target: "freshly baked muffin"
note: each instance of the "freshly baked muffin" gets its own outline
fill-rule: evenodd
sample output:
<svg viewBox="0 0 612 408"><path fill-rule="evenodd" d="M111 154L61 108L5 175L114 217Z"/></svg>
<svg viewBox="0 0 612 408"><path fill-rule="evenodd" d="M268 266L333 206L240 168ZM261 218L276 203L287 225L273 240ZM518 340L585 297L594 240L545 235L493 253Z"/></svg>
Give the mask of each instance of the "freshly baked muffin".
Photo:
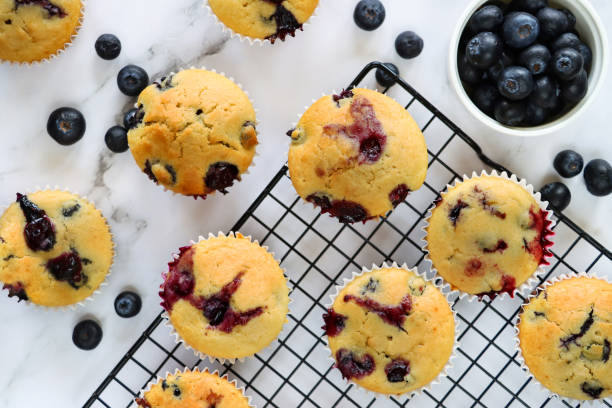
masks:
<svg viewBox="0 0 612 408"><path fill-rule="evenodd" d="M339 292L328 312L323 317L330 350L343 377L354 382L367 389L378 393L398 395L416 390L427 385L441 373L452 354L455 335L455 324L453 314L445 297L431 284L411 271L395 267L385 267L356 277Z"/></svg>
<svg viewBox="0 0 612 408"><path fill-rule="evenodd" d="M284 41L287 35L295 36L295 32L302 29L303 24L312 16L320 0L208 0L209 6L220 21L236 33L255 39L269 39L273 44L277 38Z"/></svg>
<svg viewBox="0 0 612 408"><path fill-rule="evenodd" d="M26 195L17 194L17 202L10 205L0 219L0 281L9 292L9 296L16 296L21 300L28 300L36 304L53 307L74 304L90 296L106 278L113 260L113 246L111 234L103 216L91 203L69 192L45 190Z"/></svg>
<svg viewBox="0 0 612 408"><path fill-rule="evenodd" d="M52 56L72 41L72 36L76 34L82 13L82 0L0 0L0 60L29 63L43 60Z"/></svg>
<svg viewBox="0 0 612 408"><path fill-rule="evenodd" d="M248 400L236 386L225 378L221 378L215 373L185 370L184 372L178 372L168 375L144 393L143 397L134 400L140 408L250 408Z"/></svg>
<svg viewBox="0 0 612 408"><path fill-rule="evenodd" d="M546 257L551 255L547 248L553 244L548 240L551 234L547 211L541 209L534 196L516 182L497 176L482 175L461 182L441 195L432 211L426 238L429 256L437 273L449 283L451 287L470 294L493 297L502 292L513 294L515 289L532 276L541 264L547 264Z"/></svg>
<svg viewBox="0 0 612 408"><path fill-rule="evenodd" d="M525 305L518 324L518 335L522 355L529 370L539 382L553 392L565 397L583 400L612 397L612 361L610 354L612 339L612 284L601 279L575 276L558 281L543 289Z"/></svg>
<svg viewBox="0 0 612 408"><path fill-rule="evenodd" d="M289 168L292 182L298 194L306 200L320 207L322 211L336 217L343 223L352 223L382 216L403 201L410 191L418 190L425 180L428 162L428 156L424 138L417 124L403 107L390 98L375 91L364 89L354 89L337 95L325 96L313 104L302 116L295 129L290 132L292 142L289 151Z"/></svg>
<svg viewBox="0 0 612 408"><path fill-rule="evenodd" d="M179 257L171 262L160 292L162 303L176 332L192 348L209 356L221 359L235 359L253 355L267 346L277 337L286 321L289 300L286 280L278 263L269 252L246 237L238 234L234 236L211 237L188 247L181 248Z"/></svg>
<svg viewBox="0 0 612 408"><path fill-rule="evenodd" d="M252 161L257 143L257 135L255 127L255 111L247 95L233 82L222 75L209 71L197 69L189 69L163 79L143 90L138 99L138 124L127 133L130 149L138 165L151 180L179 194L203 197L216 191L225 192L247 169Z"/></svg>

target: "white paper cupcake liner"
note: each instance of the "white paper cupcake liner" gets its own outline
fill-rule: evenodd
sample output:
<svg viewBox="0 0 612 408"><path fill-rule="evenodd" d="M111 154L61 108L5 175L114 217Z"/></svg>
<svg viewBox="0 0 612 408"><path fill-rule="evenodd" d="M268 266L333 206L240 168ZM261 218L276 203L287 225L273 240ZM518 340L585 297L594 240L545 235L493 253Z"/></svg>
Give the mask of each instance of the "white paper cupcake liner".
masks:
<svg viewBox="0 0 612 408"><path fill-rule="evenodd" d="M86 5L86 0L81 0L81 8L77 26L76 26L74 31L71 35L69 41L65 43L63 47L59 49L52 54L46 57L36 61L28 62L24 62L4 60L0 59L0 64L5 64L18 66L25 67L34 67L45 63L49 63L53 60L63 55L72 44L77 37L82 27L84 20Z"/></svg>
<svg viewBox="0 0 612 408"><path fill-rule="evenodd" d="M385 262L380 266L373 264L370 269L364 266L360 272L353 272L350 279L344 277L342 285L336 285L336 290L334 294L330 296L330 303L325 305L325 309L330 309L339 293L351 282L365 273L386 268L398 268L410 271L438 289L445 298L453 315L455 330L453 349L449 358L445 365L436 378L427 384L421 387L403 394L389 394L379 393L368 389L348 379L347 382L354 384L374 398L387 398L385 399L404 397L412 398L426 391L430 391L435 385L440 384L445 377L447 377L453 366L453 362L457 357L457 352L460 346L459 337L460 333L456 311L454 309L449 294L444 294L441 289L440 285L415 268L409 268L406 263L399 265L395 262L390 265ZM337 362L334 357L334 354L329 347L329 341L325 333L326 343L326 349L329 355L329 359L335 366Z"/></svg>
<svg viewBox="0 0 612 408"><path fill-rule="evenodd" d="M519 328L521 317L525 310L525 306L542 291L547 290L547 288L561 281L580 277L584 277L592 279L598 279L608 283L612 283L607 277L599 276L595 274L588 274L584 272L574 273L563 274L552 278L543 283L533 291L530 295L526 297L525 301L521 306L520 313L517 314L514 326L515 336L514 340L517 353L516 360L519 364L521 368L539 388L541 392L552 398L567 402L572 406L579 406L585 404L592 406L598 405L602 401L612 401L611 397L589 400L579 400L563 396L554 392L543 385L531 372L524 359L520 345Z"/></svg>
<svg viewBox="0 0 612 408"><path fill-rule="evenodd" d="M165 380L169 376L173 374L175 376L186 373L201 373L199 372L215 375L223 380L225 380L236 388L247 400L248 405L252 408L256 408L256 406L252 404L252 396L245 394L245 387L239 387L236 379L230 381L227 374L220 376L218 369L212 372L207 368L200 370L197 366L193 369L186 367L183 370L175 369L174 374L167 371L164 377L157 376L157 378L149 382L139 393L137 398L144 398L145 393L151 390L151 388L157 384L161 381Z"/></svg>
<svg viewBox="0 0 612 408"><path fill-rule="evenodd" d="M250 46L257 45L262 46L266 45L270 46L274 46L271 40L250 37L236 32L223 23L216 15L209 4L209 0L205 0L204 3L210 17L214 20L215 24L221 28L222 32L230 36L231 39L237 38L241 42L248 42ZM317 11L320 4L318 4L312 14L302 25L301 29L297 29L295 35L288 34L284 40L279 39L275 40L275 43L281 42L285 42L287 37L295 37L298 31L305 31L308 26L312 24L312 20L317 18Z"/></svg>
<svg viewBox="0 0 612 408"><path fill-rule="evenodd" d="M161 83L163 78L168 78L175 75L179 72L190 69L196 69L209 71L221 75L235 84L245 93L255 112L255 121L254 121L257 134L258 146L260 143L260 134L257 129L260 123L258 117L259 111L252 99L249 92L245 89L241 83L236 81L233 77L227 75L223 72L220 72L214 69L209 69L204 66L198 68L190 65L189 67L179 68L178 71L172 71L151 81L151 85L156 82ZM229 194L231 189L236 185L236 183L242 182L244 177L250 174L250 170L256 166L256 161L260 158L259 151L256 144L253 159L246 170L239 175L240 179L235 180L231 186L227 188ZM196 200L201 199L205 200L207 197L215 195L217 191L214 191L203 196L202 195L192 196L181 194L169 189L163 185L158 183L157 185L161 187L164 191L172 193L173 196L178 196L192 198ZM134 102L134 108L138 109L138 102Z"/></svg>
<svg viewBox="0 0 612 408"><path fill-rule="evenodd" d="M490 174L483 170L479 176L474 170L471 176L464 175L461 180L457 179L452 185L448 185L440 194L446 193L451 189L464 182L473 178L485 176L489 176L511 181L525 189L535 200L541 210L546 213L546 220L550 223L547 228L548 232L545 238L551 242L551 245L545 246L541 263L530 277L521 284L517 286L511 294L504 292L499 293L493 298L487 295L470 294L458 289L453 289L451 283L446 281L442 275L438 273L429 255L427 238L430 219L434 210L437 206L435 201L428 210L424 219L425 223L422 230L425 234L422 240L423 244L422 249L425 255L425 261L429 264L431 271L435 275L434 280L441 279L444 283L442 286L445 292L449 292L457 295L459 299L467 298L469 302L477 300L482 301L498 299L502 299L519 295L526 296L539 283L540 279L547 271L552 254L547 254L546 251L550 249L554 243L551 239L555 236L553 228L557 222L552 218L553 212L547 209L547 202L541 200L541 194L535 191L533 185L529 184L523 179L519 180L515 173L510 176L505 172L499 173L493 169Z"/></svg>
<svg viewBox="0 0 612 408"><path fill-rule="evenodd" d="M275 347L275 343L288 321L288 317L291 313L290 309L292 301L290 296L292 291L289 287L289 294L288 313L276 338L260 350L252 355L239 358L225 358L213 356L202 352L196 349L186 342L175 329L171 322L170 317L167 311L162 312L163 324L170 330L170 334L175 337L175 344L182 344L187 349L192 350L197 357L202 360L207 360L214 364L215 360L221 364L233 364L237 361L243 363L246 359L253 358L256 354L264 352L264 350ZM230 237L234 239L239 232L229 232L227 235L220 231L215 235L210 232L207 239L200 235L197 241L190 241L190 247L196 244L211 238ZM275 254L266 246L260 245L257 240L253 240L251 236L242 236L251 242L259 245L270 254L280 266L280 262L275 258ZM160 286L161 289L168 273L165 270L162 274L163 281ZM174 253L172 257L174 261L180 257L180 253ZM288 280L285 270L281 268L287 284Z"/></svg>
<svg viewBox="0 0 612 408"><path fill-rule="evenodd" d="M21 301L17 296L9 298L9 300L13 300L17 303L23 302L23 304L36 310L55 311L63 312L76 310L77 307L85 307L87 302L92 302L97 295L101 292L102 288L108 285L108 281L112 271L116 254L116 246L114 236L106 218L96 206L94 202L90 201L86 196L77 193L67 188L61 188L58 186L51 187L48 185L43 188L37 187L25 189L25 194L29 195L36 192L43 191L63 191L77 196L81 199L91 204L96 210L105 222L111 238L112 246L112 256L110 266L105 278L95 290L86 298L74 304L59 306L48 306L36 304L30 300ZM4 214L12 203L7 205L3 209L2 214ZM3 282L0 282L0 296L4 291L2 288Z"/></svg>

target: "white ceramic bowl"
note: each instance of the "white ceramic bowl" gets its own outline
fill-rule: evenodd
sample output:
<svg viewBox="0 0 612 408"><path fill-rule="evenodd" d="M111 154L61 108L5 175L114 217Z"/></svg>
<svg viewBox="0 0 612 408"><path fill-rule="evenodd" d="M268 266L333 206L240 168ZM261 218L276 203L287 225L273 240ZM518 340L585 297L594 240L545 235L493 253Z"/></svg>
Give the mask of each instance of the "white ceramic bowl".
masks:
<svg viewBox="0 0 612 408"><path fill-rule="evenodd" d="M589 76L589 89L585 98L570 111L554 121L535 127L509 127L502 124L480 111L470 99L463 86L458 73L457 55L460 38L463 31L473 13L483 5L488 0L472 0L460 19L451 39L449 55L449 72L451 85L464 105L472 115L496 132L516 136L530 137L543 135L558 131L577 118L590 104L601 87L607 71L608 55L608 45L606 33L603 24L588 0L550 0L551 6L570 10L577 17L576 29L579 33L582 41L586 43L591 49L593 54L593 61Z"/></svg>

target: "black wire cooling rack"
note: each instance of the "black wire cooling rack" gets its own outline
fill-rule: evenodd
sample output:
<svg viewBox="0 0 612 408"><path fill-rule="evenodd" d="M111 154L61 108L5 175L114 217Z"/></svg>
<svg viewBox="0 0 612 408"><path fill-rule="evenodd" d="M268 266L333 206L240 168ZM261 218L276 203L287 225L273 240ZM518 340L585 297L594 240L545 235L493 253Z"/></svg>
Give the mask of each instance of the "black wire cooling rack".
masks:
<svg viewBox="0 0 612 408"><path fill-rule="evenodd" d="M453 304L457 312L461 346L449 375L440 383L413 398L375 398L358 387L345 382L332 366L322 334L322 315L336 284L362 267L392 261L428 269L421 248L423 219L429 206L443 189L461 175L482 170L482 165L501 171L506 169L486 156L476 143L403 80L396 77L398 85L383 90L406 107L422 128L427 141L430 160L426 183L421 189L413 193L383 221L354 225L342 225L301 201L292 187L286 166L282 168L232 229L254 237L273 251L285 269L292 289L291 315L277 341L253 358L230 365L202 361L182 345L177 345L159 316L154 320L92 395L83 407L135 407L133 399L148 382L177 368L192 367L209 368L238 381L257 407L293 408L298 407L571 407L569 403L548 397L519 367L513 324L524 298L476 302L456 299ZM594 239L561 213L556 213L554 257L543 281L563 273L584 271L612 277L612 254ZM366 85L366 76L382 64L374 62L367 65L349 86ZM612 407L609 400L601 402L601 406Z"/></svg>

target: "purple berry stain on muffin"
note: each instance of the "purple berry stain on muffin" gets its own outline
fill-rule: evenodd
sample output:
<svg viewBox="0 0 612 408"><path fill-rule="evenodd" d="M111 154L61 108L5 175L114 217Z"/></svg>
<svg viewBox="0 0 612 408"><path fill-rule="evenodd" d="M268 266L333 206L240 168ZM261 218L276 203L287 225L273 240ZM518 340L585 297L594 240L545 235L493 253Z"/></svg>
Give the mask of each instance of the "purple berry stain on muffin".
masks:
<svg viewBox="0 0 612 408"><path fill-rule="evenodd" d="M20 205L26 219L26 224L24 230L24 235L26 243L31 250L36 251L41 250L44 251L50 251L56 243L55 228L53 223L47 215L45 211L29 200L27 196L17 193L17 201Z"/></svg>
<svg viewBox="0 0 612 408"><path fill-rule="evenodd" d="M391 202L394 208L396 207L405 200L408 195L410 191L410 189L404 184L400 184L402 185L398 185L395 189L393 189L389 195L389 199Z"/></svg>
<svg viewBox="0 0 612 408"><path fill-rule="evenodd" d="M345 200L330 200L327 196L320 194L313 194L308 196L306 200L321 208L321 213L329 213L332 217L336 217L343 223L347 223L364 222L371 218L368 214L366 209L359 204Z"/></svg>
<svg viewBox="0 0 612 408"><path fill-rule="evenodd" d="M485 272L482 268L482 263L479 259L475 258L471 258L466 264L464 271L465 275L470 277L477 276L483 276Z"/></svg>
<svg viewBox="0 0 612 408"><path fill-rule="evenodd" d="M193 255L194 249L190 246L179 248L179 256L173 261L168 264L169 271L159 293L163 300L161 305L166 311L170 311L178 300L185 298L191 298L195 285L195 279L193 275Z"/></svg>
<svg viewBox="0 0 612 408"><path fill-rule="evenodd" d="M18 302L25 301L29 299L25 290L25 288L22 282L16 282L18 283L10 284L4 284L2 288L4 290L8 290L8 296L11 297L16 297L18 298Z"/></svg>
<svg viewBox="0 0 612 408"><path fill-rule="evenodd" d="M158 181L152 170L152 165L150 161L148 160L146 160L145 165L143 171L149 178L152 181L157 184L158 184Z"/></svg>
<svg viewBox="0 0 612 408"><path fill-rule="evenodd" d="M339 93L341 94L336 94L332 95L332 100L336 103L337 107L340 107L340 101L344 99L349 99L354 97L354 94L351 89L346 89Z"/></svg>
<svg viewBox="0 0 612 408"><path fill-rule="evenodd" d="M508 245L504 240L500 239L493 248L483 248L483 252L486 253L493 253L498 252L503 253L508 247Z"/></svg>
<svg viewBox="0 0 612 408"><path fill-rule="evenodd" d="M154 84L157 88L159 91L163 92L174 87L172 83L174 77L175 76L171 75L167 77L162 77L159 81L155 81Z"/></svg>
<svg viewBox="0 0 612 408"><path fill-rule="evenodd" d="M469 207L469 205L460 199L450 210L448 216L450 220L454 227L456 227L458 221L462 210Z"/></svg>
<svg viewBox="0 0 612 408"><path fill-rule="evenodd" d="M284 0L264 0L276 4L276 9L269 19L275 21L277 28L275 33L266 37L273 45L277 38L284 42L287 35L294 37L297 30L302 30L302 24L300 24L292 13L282 5Z"/></svg>
<svg viewBox="0 0 612 408"><path fill-rule="evenodd" d="M484 298L482 297L487 296L492 300L497 296L502 293L508 293L512 298L514 295L514 291L516 288L516 280L514 276L503 274L500 280L501 289L496 291L492 291L479 293L476 295L480 298Z"/></svg>
<svg viewBox="0 0 612 408"><path fill-rule="evenodd" d="M328 337L333 337L339 335L345 327L346 321L348 317L343 315L336 312L331 308L327 312L323 314L324 325L322 328L325 332Z"/></svg>
<svg viewBox="0 0 612 408"><path fill-rule="evenodd" d="M578 333L571 334L567 336L560 339L561 347L568 351L571 344L578 345L577 341L585 335L594 323L594 319L593 314L594 312L592 307L583 324L582 324Z"/></svg>
<svg viewBox="0 0 612 408"><path fill-rule="evenodd" d="M366 353L359 357L353 352L346 349L341 349L336 352L336 366L340 371L343 378L348 379L354 378L358 379L371 374L375 368L375 362L372 356Z"/></svg>
<svg viewBox="0 0 612 408"><path fill-rule="evenodd" d="M410 373L410 364L408 361L401 359L395 359L388 363L385 367L385 371L388 381L392 383L396 383L405 381L405 377Z"/></svg>
<svg viewBox="0 0 612 408"><path fill-rule="evenodd" d="M478 194L480 203L484 210L490 212L490 214L498 218L502 219L502 220L506 218L506 214L500 211L494 206L490 202L488 198L486 193L477 186L474 187L474 192Z"/></svg>
<svg viewBox="0 0 612 408"><path fill-rule="evenodd" d="M593 381L586 381L581 384L581 390L586 394L595 399L599 398L604 389L599 382Z"/></svg>
<svg viewBox="0 0 612 408"><path fill-rule="evenodd" d="M412 308L412 300L409 294L405 295L398 306L393 306L383 305L373 299L367 298L362 298L349 294L344 296L343 301L346 302L352 301L369 311L374 313L380 317L386 323L397 327L401 330L404 330L402 326L406 317L410 312Z"/></svg>
<svg viewBox="0 0 612 408"><path fill-rule="evenodd" d="M547 212L541 209L537 210L531 208L529 212L530 214L531 223L528 229L532 230L536 230L536 236L529 242L524 238L524 249L533 255L540 265L550 265L546 258L552 256L549 248L554 244L547 238L555 234L550 229L551 222L546 218Z"/></svg>
<svg viewBox="0 0 612 408"><path fill-rule="evenodd" d="M49 17L56 17L63 18L67 16L63 9L48 0L15 0L15 6L16 10L19 6L28 5L33 5L38 6L44 9L48 13Z"/></svg>
<svg viewBox="0 0 612 408"><path fill-rule="evenodd" d="M149 402L144 398L136 398L135 401L138 406L142 408L152 408Z"/></svg>
<svg viewBox="0 0 612 408"><path fill-rule="evenodd" d="M52 259L47 262L46 267L52 276L59 281L68 282L73 288L77 289L85 284L87 280L85 275L82 272L82 262L78 253L74 252L67 252L63 253L57 257Z"/></svg>
<svg viewBox="0 0 612 408"><path fill-rule="evenodd" d="M208 189L219 191L224 194L227 194L226 189L232 186L234 181L239 178L239 170L235 165L225 162L217 162L209 166L205 178L205 184Z"/></svg>

